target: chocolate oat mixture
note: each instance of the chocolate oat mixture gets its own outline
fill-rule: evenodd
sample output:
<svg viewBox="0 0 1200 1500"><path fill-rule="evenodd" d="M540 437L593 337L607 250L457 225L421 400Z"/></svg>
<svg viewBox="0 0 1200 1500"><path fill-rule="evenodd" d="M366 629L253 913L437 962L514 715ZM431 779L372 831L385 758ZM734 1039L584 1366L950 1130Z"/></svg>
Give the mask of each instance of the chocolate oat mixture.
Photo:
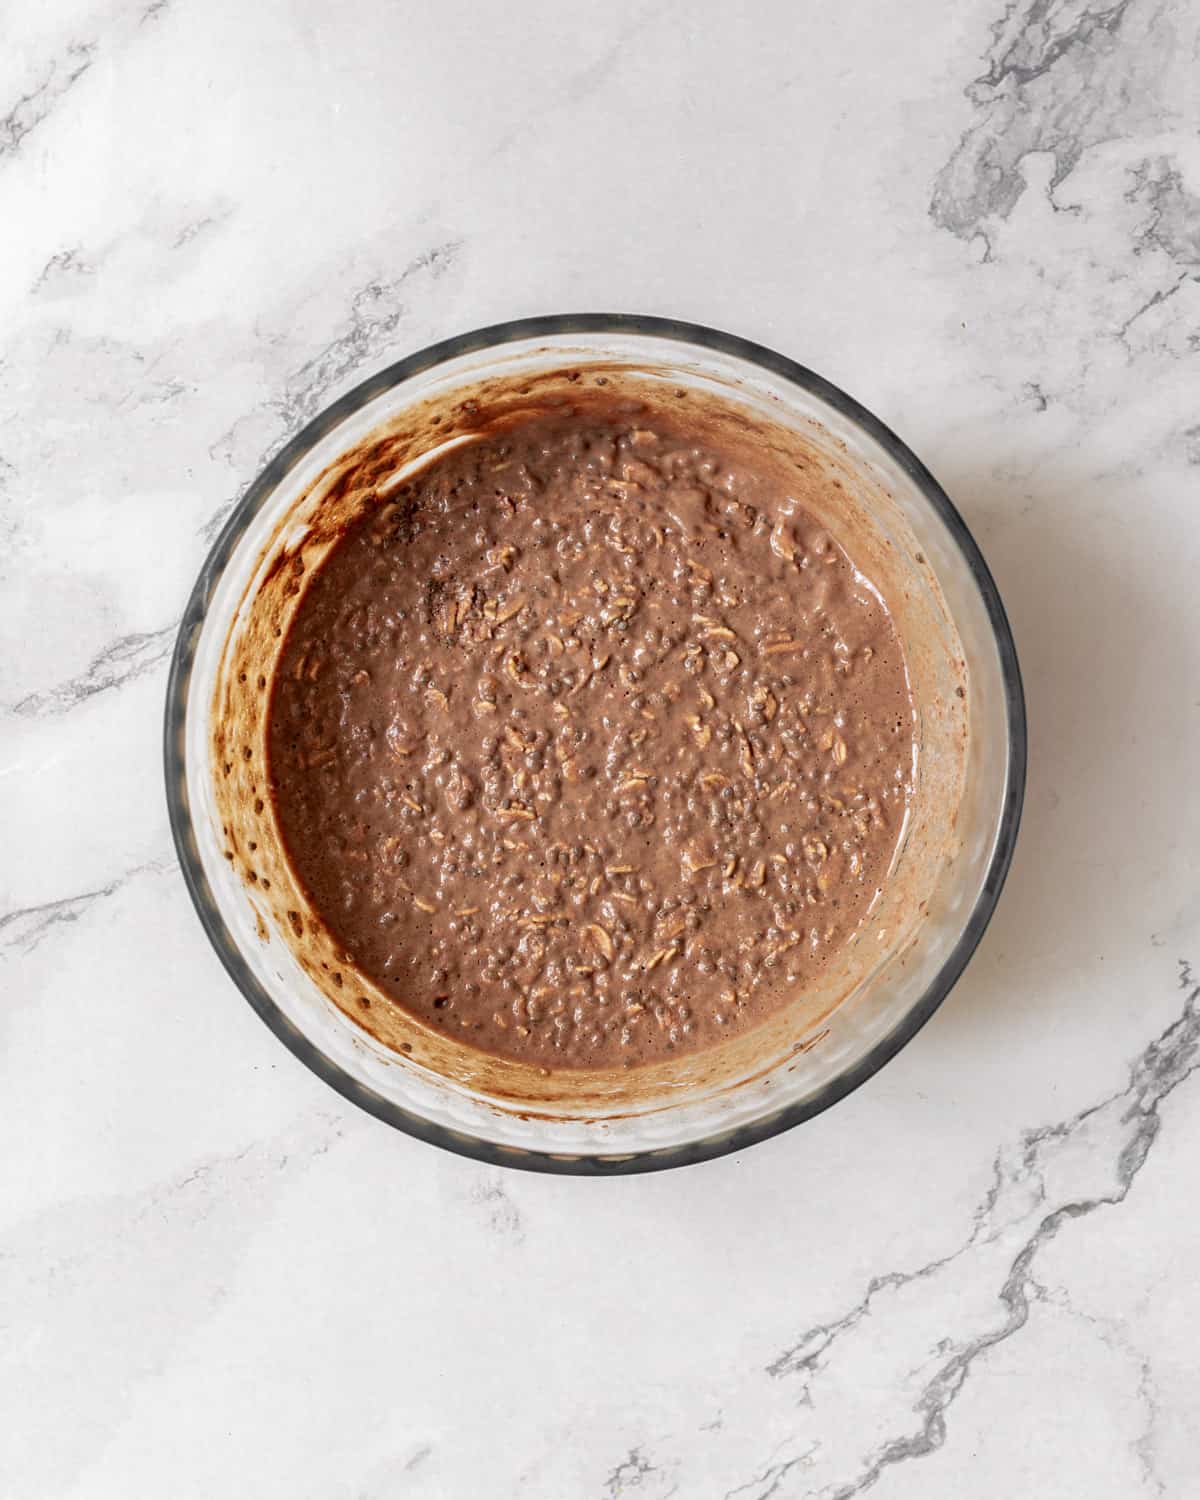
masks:
<svg viewBox="0 0 1200 1500"><path fill-rule="evenodd" d="M289 858L317 911L358 968L418 1017L481 1050L546 1067L609 1067L664 1059L715 1044L785 1004L853 937L887 877L913 783L914 715L902 650L883 600L832 535L792 499L777 467L755 464L753 450L725 451L652 413L589 409L585 401L569 413L541 414L441 457L352 526L313 577L292 624L272 687L269 726L270 785Z"/></svg>

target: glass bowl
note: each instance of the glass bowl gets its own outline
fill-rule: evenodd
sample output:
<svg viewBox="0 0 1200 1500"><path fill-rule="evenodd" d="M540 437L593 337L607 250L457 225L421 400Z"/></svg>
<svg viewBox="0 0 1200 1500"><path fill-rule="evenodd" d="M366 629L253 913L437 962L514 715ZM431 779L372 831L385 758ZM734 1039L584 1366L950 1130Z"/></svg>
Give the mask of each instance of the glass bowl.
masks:
<svg viewBox="0 0 1200 1500"><path fill-rule="evenodd" d="M165 777L171 825L186 883L206 932L232 979L268 1026L306 1065L354 1103L412 1136L491 1163L544 1171L593 1174L657 1170L716 1157L776 1134L824 1110L872 1076L913 1037L951 989L986 929L1010 863L1020 817L1026 762L1024 703L1013 640L995 584L962 518L921 462L878 419L828 381L767 348L700 326L645 316L560 315L507 323L449 339L395 363L342 396L290 441L248 489L211 551L187 604L171 664L165 716ZM867 514L894 580L893 601L920 707L918 791L883 897L848 951L846 965L817 993L804 992L770 1024L689 1063L602 1079L556 1070L544 1087L518 1087L484 1068L444 1065L420 1044L385 1045L357 1024L330 966L306 960L293 938L298 914L281 906L282 867L248 859L229 823L271 813L257 793L254 745L227 744L243 697L251 724L265 720L233 645L262 627L253 614L265 580L279 577L320 514L323 482L345 452L380 431L423 431L412 413L437 409L452 416L435 434L441 442L480 391L525 392L545 378L603 383L614 369L656 396L712 400L788 434L842 478L841 500Z"/></svg>

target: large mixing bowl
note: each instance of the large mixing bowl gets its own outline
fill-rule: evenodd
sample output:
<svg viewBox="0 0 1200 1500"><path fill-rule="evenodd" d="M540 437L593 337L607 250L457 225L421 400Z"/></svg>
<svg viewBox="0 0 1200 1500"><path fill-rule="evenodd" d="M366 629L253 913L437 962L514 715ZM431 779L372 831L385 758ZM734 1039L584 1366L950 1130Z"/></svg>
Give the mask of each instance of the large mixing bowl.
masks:
<svg viewBox="0 0 1200 1500"><path fill-rule="evenodd" d="M288 444L247 491L216 542L187 605L173 658L166 708L165 771L172 828L188 888L216 952L245 997L291 1051L348 1099L413 1136L486 1161L538 1170L598 1174L663 1169L737 1150L817 1114L866 1080L914 1036L952 987L986 928L1010 863L1020 815L1027 752L1023 700L1013 642L996 587L962 519L928 471L881 422L826 380L768 349L701 327L645 317L582 315L518 321L448 340L392 365L340 398ZM347 499L348 452L383 454L406 473L443 444L467 437L483 403L537 401L568 379L576 389L616 379L656 401L688 399L774 434L826 469L841 516L831 515L832 530L869 537L863 566L882 580L905 646L917 710L918 774L909 816L882 896L837 965L758 1029L687 1059L609 1073L534 1069L484 1056L404 1016L376 1035L363 1027L370 988L321 929L287 863L266 784L265 725L271 666L308 579L334 536L328 514ZM388 478L377 464L368 481L383 488Z"/></svg>

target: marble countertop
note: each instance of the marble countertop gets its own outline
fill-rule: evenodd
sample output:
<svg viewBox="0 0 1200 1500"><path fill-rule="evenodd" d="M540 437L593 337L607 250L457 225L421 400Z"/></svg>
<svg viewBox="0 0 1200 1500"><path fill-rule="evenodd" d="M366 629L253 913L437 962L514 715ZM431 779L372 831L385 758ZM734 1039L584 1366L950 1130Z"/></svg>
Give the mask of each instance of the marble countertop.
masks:
<svg viewBox="0 0 1200 1500"><path fill-rule="evenodd" d="M0 62L0 996L0 1492L9 1500L241 1496L285 1500L502 1497L662 1500L1193 1496L1200 1492L1200 1214L1194 1193L1200 1136L1200 602L1200 163L1197 11L1180 0L971 0L965 4L520 4L57 0L10 11ZM424 342L512 315L583 309L638 310L704 321L774 345L852 391L911 443L944 483L979 538L1009 607L1028 686L1032 757L1024 827L1007 890L978 956L936 1018L880 1076L821 1118L743 1154L685 1171L605 1182L494 1171L413 1142L349 1107L281 1048L227 980L195 920L172 853L158 759L166 666L182 604L218 525L266 458L340 389Z"/></svg>

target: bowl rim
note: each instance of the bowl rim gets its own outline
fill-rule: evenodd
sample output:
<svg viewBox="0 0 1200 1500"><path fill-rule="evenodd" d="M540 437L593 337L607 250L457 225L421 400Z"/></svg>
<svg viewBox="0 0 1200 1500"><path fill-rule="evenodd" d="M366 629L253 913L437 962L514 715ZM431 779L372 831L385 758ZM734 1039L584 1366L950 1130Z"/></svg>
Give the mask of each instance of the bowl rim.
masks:
<svg viewBox="0 0 1200 1500"><path fill-rule="evenodd" d="M995 581L965 521L931 473L898 436L867 408L818 373L761 344L701 324L642 314L580 313L533 316L482 327L433 343L377 371L333 401L282 446L250 484L226 520L201 569L182 616L170 664L164 715L164 770L169 821L184 881L201 923L224 968L257 1014L298 1059L350 1102L410 1136L486 1164L557 1174L601 1176L664 1170L711 1160L773 1137L827 1110L879 1072L925 1025L957 981L989 924L1010 867L1021 817L1027 766L1027 728L1023 686L1012 632ZM819 398L871 437L903 471L946 525L982 597L999 653L1008 727L1008 772L995 844L981 890L956 944L919 1001L864 1056L803 1102L785 1105L764 1117L690 1141L626 1153L569 1154L505 1145L436 1123L390 1100L334 1062L282 1012L246 964L220 914L197 849L187 791L185 733L188 692L196 645L210 596L245 529L280 482L333 429L370 401L417 375L469 353L523 341L582 334L629 334L688 345L739 359Z"/></svg>

